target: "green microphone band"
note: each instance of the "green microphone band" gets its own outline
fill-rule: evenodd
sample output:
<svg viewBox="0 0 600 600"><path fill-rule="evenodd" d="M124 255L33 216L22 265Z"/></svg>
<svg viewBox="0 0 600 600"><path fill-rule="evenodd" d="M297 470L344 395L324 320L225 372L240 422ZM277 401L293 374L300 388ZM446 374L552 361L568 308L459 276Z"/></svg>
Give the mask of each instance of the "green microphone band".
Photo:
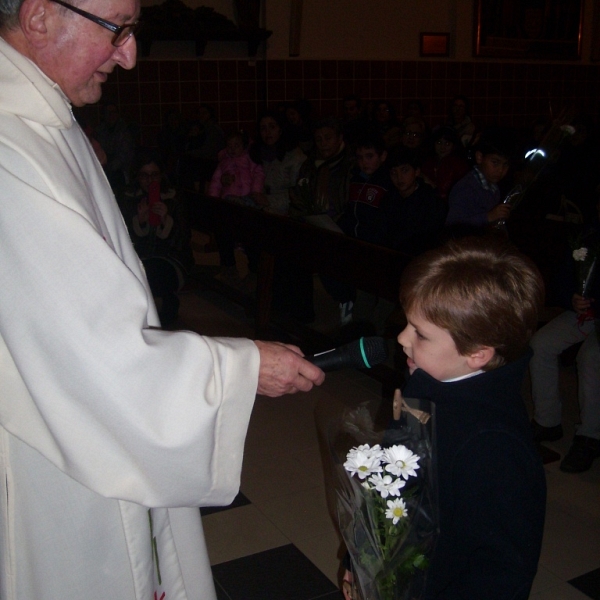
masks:
<svg viewBox="0 0 600 600"><path fill-rule="evenodd" d="M363 360L367 368L371 368L371 366L368 361L365 351L364 346L364 337L360 337L360 348Z"/></svg>

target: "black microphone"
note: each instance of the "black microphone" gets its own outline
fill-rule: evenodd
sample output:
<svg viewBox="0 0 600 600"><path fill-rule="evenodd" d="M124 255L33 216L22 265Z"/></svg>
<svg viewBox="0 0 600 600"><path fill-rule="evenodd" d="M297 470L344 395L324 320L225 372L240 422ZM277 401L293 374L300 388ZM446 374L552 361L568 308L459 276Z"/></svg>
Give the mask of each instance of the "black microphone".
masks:
<svg viewBox="0 0 600 600"><path fill-rule="evenodd" d="M330 371L345 368L370 368L375 365L382 363L387 359L387 352L385 340L381 337L362 337L362 338L336 348L313 355L304 358L324 371Z"/></svg>

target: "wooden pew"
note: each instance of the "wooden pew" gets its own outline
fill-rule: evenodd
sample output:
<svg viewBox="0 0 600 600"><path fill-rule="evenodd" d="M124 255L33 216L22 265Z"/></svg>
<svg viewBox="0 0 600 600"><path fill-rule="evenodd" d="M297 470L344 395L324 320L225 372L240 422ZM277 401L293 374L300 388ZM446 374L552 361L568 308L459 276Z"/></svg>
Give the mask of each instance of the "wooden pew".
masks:
<svg viewBox="0 0 600 600"><path fill-rule="evenodd" d="M312 272L330 276L339 281L349 283L359 289L393 301L397 301L400 275L411 257L399 252L352 238L339 233L316 227L295 219L273 214L188 191L187 199L193 228L212 231L227 230L237 241L260 249L260 255L258 272L256 330L259 335L267 329L271 316L274 265L276 258L282 258L289 264Z"/></svg>

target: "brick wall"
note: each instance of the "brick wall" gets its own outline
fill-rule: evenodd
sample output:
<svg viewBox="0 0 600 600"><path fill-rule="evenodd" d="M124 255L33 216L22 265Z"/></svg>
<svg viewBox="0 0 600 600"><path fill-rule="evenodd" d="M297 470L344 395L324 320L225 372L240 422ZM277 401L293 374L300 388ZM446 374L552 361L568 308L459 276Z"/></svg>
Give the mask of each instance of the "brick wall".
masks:
<svg viewBox="0 0 600 600"><path fill-rule="evenodd" d="M494 123L525 128L539 115L548 115L551 106L555 115L563 108L575 104L582 110L597 115L600 67L592 65L522 63L435 61L278 60L249 62L245 60L141 60L133 71L116 70L104 87L103 101L117 103L126 118L139 124L143 145L152 145L168 111L176 107L186 117L193 117L199 102L209 103L216 108L219 122L225 130L243 127L252 131L257 112L264 105L304 97L311 101L318 115L339 114L343 95L354 93L367 100L383 98L393 101L400 116L410 100L419 99L424 103L426 120L433 126L444 121L450 99L458 93L471 99L473 120L478 124ZM91 123L97 122L99 107L88 107Z"/></svg>

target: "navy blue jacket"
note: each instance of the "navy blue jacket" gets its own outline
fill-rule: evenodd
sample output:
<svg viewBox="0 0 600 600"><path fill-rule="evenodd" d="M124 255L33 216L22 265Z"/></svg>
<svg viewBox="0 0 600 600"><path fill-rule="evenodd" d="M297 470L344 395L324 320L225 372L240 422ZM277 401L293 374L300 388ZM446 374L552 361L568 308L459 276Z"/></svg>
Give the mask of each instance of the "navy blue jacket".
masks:
<svg viewBox="0 0 600 600"><path fill-rule="evenodd" d="M347 235L372 243L382 245L386 243L384 221L382 210L388 193L393 187L388 171L383 164L373 175L368 176L358 170L354 171L350 182L348 203L343 214L337 223Z"/></svg>
<svg viewBox="0 0 600 600"><path fill-rule="evenodd" d="M431 400L435 405L439 487L440 535L428 574L426 600L527 600L536 571L541 548L545 513L546 492L545 477L541 460L533 444L528 418L520 392L524 374L531 355L530 351L520 359L499 368L456 382L440 383L419 369L410 378L404 390L404 396Z"/></svg>
<svg viewBox="0 0 600 600"><path fill-rule="evenodd" d="M411 255L417 255L428 249L437 245L444 225L447 211L446 203L438 197L433 188L420 179L418 187L408 198L401 197L395 187L387 194L383 215L386 231L386 245L392 248Z"/></svg>

